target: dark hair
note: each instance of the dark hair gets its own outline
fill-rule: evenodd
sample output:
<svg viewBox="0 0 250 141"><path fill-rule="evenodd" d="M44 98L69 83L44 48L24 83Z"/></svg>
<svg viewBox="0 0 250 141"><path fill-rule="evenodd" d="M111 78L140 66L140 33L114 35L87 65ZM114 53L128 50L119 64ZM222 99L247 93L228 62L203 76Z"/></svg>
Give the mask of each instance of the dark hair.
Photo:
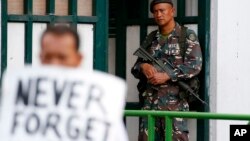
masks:
<svg viewBox="0 0 250 141"><path fill-rule="evenodd" d="M58 25L54 26L48 26L46 30L43 33L41 37L41 44L42 46L42 42L45 35L49 33L59 36L66 35L64 34L69 34L74 38L76 46L76 50L78 51L79 50L80 42L79 36L76 30L72 28L65 25Z"/></svg>

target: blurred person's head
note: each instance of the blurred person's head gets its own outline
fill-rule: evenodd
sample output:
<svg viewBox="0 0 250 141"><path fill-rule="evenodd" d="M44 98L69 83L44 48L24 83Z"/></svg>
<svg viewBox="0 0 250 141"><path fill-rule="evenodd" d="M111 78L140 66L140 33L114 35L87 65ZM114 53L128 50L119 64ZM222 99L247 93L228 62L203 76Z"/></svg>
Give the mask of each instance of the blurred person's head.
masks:
<svg viewBox="0 0 250 141"><path fill-rule="evenodd" d="M57 65L69 67L77 67L81 64L82 56L79 51L80 41L77 31L65 25L59 25L57 26L50 26L46 29L42 35L41 40L41 48L40 59L42 64L47 65Z"/></svg>

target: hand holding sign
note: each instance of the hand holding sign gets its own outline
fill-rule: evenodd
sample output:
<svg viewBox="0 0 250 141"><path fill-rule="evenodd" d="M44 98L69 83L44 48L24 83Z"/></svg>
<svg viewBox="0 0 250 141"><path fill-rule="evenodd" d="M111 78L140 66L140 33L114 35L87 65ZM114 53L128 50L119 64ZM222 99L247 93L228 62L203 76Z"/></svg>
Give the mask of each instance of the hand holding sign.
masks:
<svg viewBox="0 0 250 141"><path fill-rule="evenodd" d="M98 72L85 72L82 70L78 70L46 67L44 68L25 68L21 70L9 71L6 72L3 83L3 95L1 115L1 139L6 141L10 140L15 141L51 141L72 141L70 140L79 141L105 141L126 140L126 135L122 132L117 132L125 129L122 128L122 118L125 99L125 83L116 77ZM122 139L116 138L120 136L124 137Z"/></svg>

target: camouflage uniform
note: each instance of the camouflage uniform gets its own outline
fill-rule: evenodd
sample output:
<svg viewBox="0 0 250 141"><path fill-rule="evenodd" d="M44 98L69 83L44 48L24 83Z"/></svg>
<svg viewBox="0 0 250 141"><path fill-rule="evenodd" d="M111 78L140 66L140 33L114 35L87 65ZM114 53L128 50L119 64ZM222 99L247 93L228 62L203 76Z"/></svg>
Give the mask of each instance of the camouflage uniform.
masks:
<svg viewBox="0 0 250 141"><path fill-rule="evenodd" d="M189 106L186 99L180 98L179 94L182 90L179 87L176 81L185 79L189 79L195 76L200 72L202 65L202 56L200 46L197 38L193 30L187 29L186 32L186 49L183 56L181 54L180 46L178 42L181 32L181 27L177 22L174 30L169 34L167 38L163 38L159 31L157 33L150 46L145 49L154 57L162 60L166 59L175 66L174 75L170 75L171 80L168 81L164 84L153 86L151 84L147 84L147 79L141 71L139 66L143 63L149 63L151 62L146 62L140 58L137 59L137 61L132 69L132 73L136 78L140 79L139 87L138 88L142 95L141 96L143 99L142 110L153 110L176 111L189 111ZM188 134L187 123L186 119L178 118L173 119L173 141L188 141ZM155 123L156 137L155 141L164 141L164 127L165 129L164 119L158 118ZM142 118L140 122L139 133L139 141L147 141L147 118ZM145 87L145 89L139 88L143 86Z"/></svg>

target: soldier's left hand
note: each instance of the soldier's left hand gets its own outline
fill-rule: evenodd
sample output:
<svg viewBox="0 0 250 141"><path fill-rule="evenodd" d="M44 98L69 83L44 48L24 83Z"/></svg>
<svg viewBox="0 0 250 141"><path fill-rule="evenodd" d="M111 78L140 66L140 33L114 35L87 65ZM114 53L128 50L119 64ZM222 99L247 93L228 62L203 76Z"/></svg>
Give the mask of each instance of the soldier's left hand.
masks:
<svg viewBox="0 0 250 141"><path fill-rule="evenodd" d="M148 80L151 84L155 85L162 84L169 80L170 78L167 73L158 72L156 73L152 76L153 77L148 78Z"/></svg>

